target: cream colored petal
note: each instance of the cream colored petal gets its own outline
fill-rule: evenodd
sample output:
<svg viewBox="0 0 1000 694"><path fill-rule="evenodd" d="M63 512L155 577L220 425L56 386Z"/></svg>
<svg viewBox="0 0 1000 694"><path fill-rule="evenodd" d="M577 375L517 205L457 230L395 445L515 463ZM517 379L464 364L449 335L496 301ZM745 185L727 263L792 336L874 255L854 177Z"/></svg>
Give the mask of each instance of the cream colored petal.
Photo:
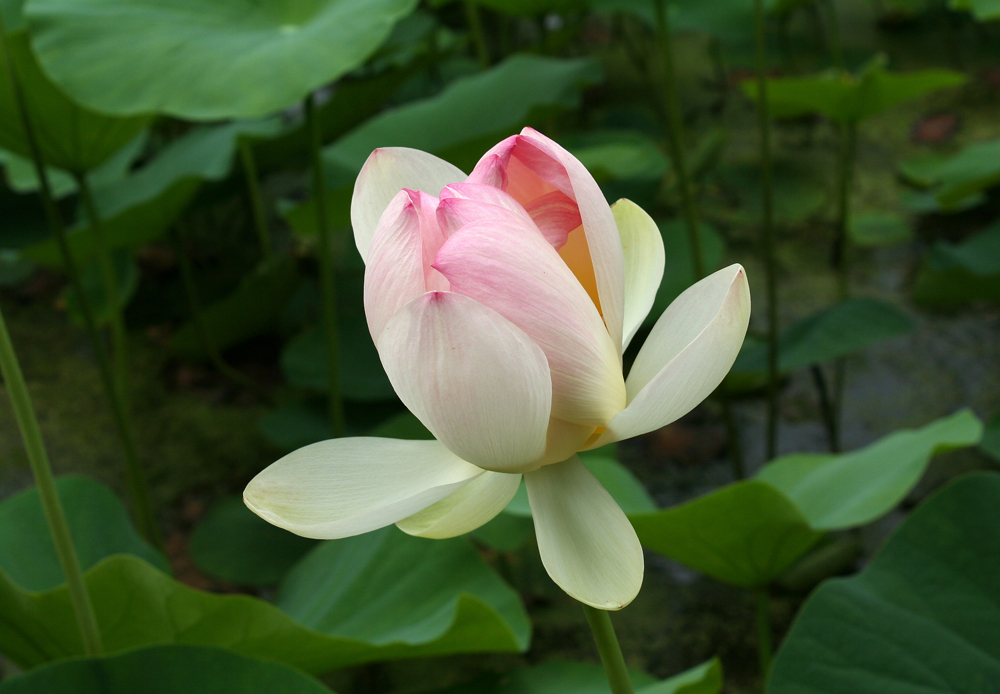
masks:
<svg viewBox="0 0 1000 694"><path fill-rule="evenodd" d="M385 371L401 400L441 442L463 459L485 469L510 473L532 468L544 452L552 399L552 383L548 364L542 349L523 331L495 311L466 296L448 292L428 292L396 312L385 327L377 345Z"/></svg>
<svg viewBox="0 0 1000 694"><path fill-rule="evenodd" d="M351 203L351 218L356 245L362 258L367 262L370 245L380 218L392 199L404 188L422 191L436 196L442 188L449 184L464 181L467 176L455 166L433 155L419 150L401 147L389 147L374 150L363 167L356 181Z"/></svg>
<svg viewBox="0 0 1000 694"><path fill-rule="evenodd" d="M315 443L288 454L262 471L249 483L244 492L244 501L252 511L270 523L302 536L319 539L333 539L361 534L399 521L437 502L468 482L483 474L483 470L462 460L437 441L413 441L361 437L337 439Z"/></svg>
<svg viewBox="0 0 1000 694"><path fill-rule="evenodd" d="M564 462L524 474L542 562L550 576L567 594L581 602L605 610L621 609L633 600L641 587L644 569L643 552L637 537L628 519L610 495L584 465L577 455Z"/></svg>
<svg viewBox="0 0 1000 694"><path fill-rule="evenodd" d="M642 434L669 424L687 413L714 391L730 369L740 349L747 330L751 308L749 290L744 269L738 264L720 270L690 287L671 304L657 322L640 351L626 381L629 405L612 420L605 433L592 444L591 448Z"/></svg>
<svg viewBox="0 0 1000 694"><path fill-rule="evenodd" d="M630 200L620 199L611 208L617 224L623 251L625 267L623 345L624 351L645 319L653 303L663 277L665 258L664 245L657 225L644 210Z"/></svg>
<svg viewBox="0 0 1000 694"><path fill-rule="evenodd" d="M463 486L440 501L410 517L396 523L397 527L410 535L438 539L453 537L472 531L488 522L503 510L517 491L522 475L492 472L488 471Z"/></svg>

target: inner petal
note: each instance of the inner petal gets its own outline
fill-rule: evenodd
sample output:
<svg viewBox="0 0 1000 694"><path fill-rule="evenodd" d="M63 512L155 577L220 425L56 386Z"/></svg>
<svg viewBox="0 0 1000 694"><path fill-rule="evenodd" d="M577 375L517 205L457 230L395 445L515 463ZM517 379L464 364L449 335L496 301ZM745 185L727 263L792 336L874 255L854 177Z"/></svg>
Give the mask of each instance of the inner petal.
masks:
<svg viewBox="0 0 1000 694"><path fill-rule="evenodd" d="M418 214L419 223L422 246L422 261L426 291L446 291L450 289L450 285L445 277L432 266L435 257L445 239L443 232L438 223L437 218L438 198L423 191L416 191L404 189Z"/></svg>

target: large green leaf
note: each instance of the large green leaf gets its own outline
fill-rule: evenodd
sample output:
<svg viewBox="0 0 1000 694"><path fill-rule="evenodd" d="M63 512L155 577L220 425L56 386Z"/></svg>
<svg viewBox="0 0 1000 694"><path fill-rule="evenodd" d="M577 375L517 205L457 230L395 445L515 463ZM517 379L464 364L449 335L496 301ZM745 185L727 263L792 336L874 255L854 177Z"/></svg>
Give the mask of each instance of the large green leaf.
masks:
<svg viewBox="0 0 1000 694"><path fill-rule="evenodd" d="M996 462L1000 464L1000 415L996 415L986 426L980 444L980 448Z"/></svg>
<svg viewBox="0 0 1000 694"><path fill-rule="evenodd" d="M1000 303L1000 223L994 223L981 232L957 244L939 241L933 245L919 270L913 286L914 299L922 305L933 308L947 308L969 302L982 301Z"/></svg>
<svg viewBox="0 0 1000 694"><path fill-rule="evenodd" d="M254 586L267 586L277 584L299 560L316 545L316 541L298 536L268 523L249 510L240 497L227 497L216 503L191 535L189 549L192 561L204 572L216 578L241 585Z"/></svg>
<svg viewBox="0 0 1000 694"><path fill-rule="evenodd" d="M568 60L517 54L488 71L452 82L437 96L403 105L373 118L325 149L324 158L349 170L358 171L374 149L389 146L407 146L438 154L461 167L471 167L485 151L499 139L510 134L545 108L571 108L578 105L581 88L598 80L600 73L597 64L589 59Z"/></svg>
<svg viewBox="0 0 1000 694"><path fill-rule="evenodd" d="M551 660L530 668L521 668L505 675L484 675L467 684L447 689L437 694L603 694L609 690L604 668L596 664ZM723 682L721 664L716 658L665 680L659 681L644 673L632 671L630 675L636 694L717 694L721 691Z"/></svg>
<svg viewBox="0 0 1000 694"><path fill-rule="evenodd" d="M795 117L806 114L819 113L841 123L857 122L878 114L897 105L942 89L961 85L967 80L963 74L948 70L932 69L903 73L894 73L886 70L884 58L871 61L857 76L841 71L832 71L813 76L770 78L767 85L769 107L774 117ZM747 80L742 83L743 91L751 98L757 100L758 86L755 80Z"/></svg>
<svg viewBox="0 0 1000 694"><path fill-rule="evenodd" d="M817 364L821 364L861 350L871 345L909 332L915 327L911 319L893 306L870 298L853 298L821 310L787 328L779 337L779 369L786 372ZM766 370L767 344L754 342L741 352L733 368L738 372L754 372Z"/></svg>
<svg viewBox="0 0 1000 694"><path fill-rule="evenodd" d="M56 484L81 566L86 569L112 554L125 553L133 554L166 571L168 566L162 556L143 541L133 528L122 504L106 487L88 478L74 475L59 478ZM26 591L44 591L53 589L64 582L64 575L60 566L36 489L32 488L5 499L0 505L0 571Z"/></svg>
<svg viewBox="0 0 1000 694"><path fill-rule="evenodd" d="M5 681L0 686L0 694L134 694L141 691L145 694L256 694L263 692L286 694L330 694L330 690L311 678L285 665L248 658L221 649L187 646L154 646L111 657L75 659L55 663Z"/></svg>
<svg viewBox="0 0 1000 694"><path fill-rule="evenodd" d="M681 505L653 512L628 514L643 546L721 581L747 587L766 585L794 563L819 539L820 533L812 529L803 513L782 492L765 482L750 480L733 484Z"/></svg>
<svg viewBox="0 0 1000 694"><path fill-rule="evenodd" d="M670 164L657 142L642 132L631 130L600 130L583 133L563 143L585 166L599 183L609 179L620 179L659 180L669 171Z"/></svg>
<svg viewBox="0 0 1000 694"><path fill-rule="evenodd" d="M865 524L887 513L900 502L919 480L931 458L936 454L977 444L982 437L983 425L970 410L962 410L954 415L938 420L918 430L897 431L862 449L841 455L811 454L794 454L782 457L764 466L756 475L757 479L767 482L783 492L799 507L814 529L821 530L837 530Z"/></svg>
<svg viewBox="0 0 1000 694"><path fill-rule="evenodd" d="M156 158L121 181L95 191L95 201L104 224L104 234L109 247L136 248L165 233L192 199L203 182L222 180L230 174L239 137L263 136L280 132L280 122L276 119L261 121L242 121L219 126L199 127L170 143ZM87 221L83 221L70 230L68 237L71 249L78 262L85 262L97 254L94 235ZM55 239L49 240L23 250L24 256L44 264L59 266L62 261Z"/></svg>
<svg viewBox="0 0 1000 694"><path fill-rule="evenodd" d="M144 117L116 118L101 114L80 106L65 95L40 68L30 47L27 34L22 30L7 35L8 43L24 93L28 116L34 129L43 158L48 165L71 171L85 172L101 164L143 130L149 119ZM0 146L26 157L31 155L24 132L21 117L9 78L5 56L0 52Z"/></svg>
<svg viewBox="0 0 1000 694"><path fill-rule="evenodd" d="M965 10L971 12L977 21L987 21L1000 19L1000 0L949 0L948 5L950 9L959 10Z"/></svg>
<svg viewBox="0 0 1000 694"><path fill-rule="evenodd" d="M345 398L361 401L375 401L395 398L395 393L383 369L366 324L352 325L350 321L340 321L339 366L341 393ZM329 389L328 371L329 365L324 334L322 328L311 328L294 338L285 346L280 359L283 373L291 384L297 387L326 393Z"/></svg>
<svg viewBox="0 0 1000 694"><path fill-rule="evenodd" d="M498 578L463 539L433 541L409 537L392 527L365 535L320 545L289 574L274 605L245 595L215 595L184 586L137 557L117 554L100 562L85 574L106 651L113 653L145 646L170 643L222 647L244 655L280 661L314 674L371 661L469 652L525 650L531 626L515 592ZM53 660L83 654L66 586L41 592L29 593L0 572L0 650L24 668Z"/></svg>
<svg viewBox="0 0 1000 694"><path fill-rule="evenodd" d="M775 659L768 689L769 694L914 694L918 692L961 694L990 694L1000 680L1000 474L982 473L962 477L924 503L900 526L866 569L855 577L828 581L808 599Z"/></svg>
<svg viewBox="0 0 1000 694"><path fill-rule="evenodd" d="M311 91L358 67L380 46L396 22L415 8L416 0L311 0L303 3L284 0L239 0L221 3L208 0L31 0L25 9L34 47L45 70L73 97L94 109L119 114L163 113L195 120L257 117L273 113L303 99Z"/></svg>

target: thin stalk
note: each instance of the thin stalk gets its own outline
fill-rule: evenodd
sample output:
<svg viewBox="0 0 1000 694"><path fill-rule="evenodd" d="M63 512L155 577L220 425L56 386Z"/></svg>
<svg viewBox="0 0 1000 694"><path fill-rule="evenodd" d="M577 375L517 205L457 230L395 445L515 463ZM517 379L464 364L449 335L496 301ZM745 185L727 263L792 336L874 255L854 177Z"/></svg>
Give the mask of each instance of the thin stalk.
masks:
<svg viewBox="0 0 1000 694"><path fill-rule="evenodd" d="M61 503L55 485L50 464L26 384L3 317L0 311L0 366L22 438L59 561L66 578L71 600L86 653L90 656L99 656L103 649L97 621Z"/></svg>
<svg viewBox="0 0 1000 694"><path fill-rule="evenodd" d="M251 148L248 142L241 140L239 145L241 160L251 205L251 212L261 251L262 258L266 261L273 256L273 250L258 173L254 156Z"/></svg>
<svg viewBox="0 0 1000 694"><path fill-rule="evenodd" d="M608 612L583 604L583 609L593 634L612 694L635 694L633 689L619 644Z"/></svg>
<svg viewBox="0 0 1000 694"><path fill-rule="evenodd" d="M838 176L838 208L835 241L832 260L838 279L838 298L842 301L849 297L849 257L850 193L856 156L857 134L857 122L851 121L844 125L841 134L841 152ZM844 359L837 359L834 364L834 372L832 401L833 415L837 423L838 435L842 416L846 365ZM839 451L840 443L838 439L832 448Z"/></svg>
<svg viewBox="0 0 1000 694"><path fill-rule="evenodd" d="M251 379L227 363L222 357L207 327L204 317L201 302L198 296L192 265L185 251L182 232L179 223L174 229L174 239L181 277L193 325L204 350L211 362L222 375L238 385L246 388L266 402L269 400L266 392Z"/></svg>
<svg viewBox="0 0 1000 694"><path fill-rule="evenodd" d="M766 685L772 660L773 646L772 633L770 621L770 599L766 586L755 590L757 638L759 668L762 686L762 691L766 691Z"/></svg>
<svg viewBox="0 0 1000 694"><path fill-rule="evenodd" d="M130 417L127 347L127 337L122 309L119 303L119 290L111 255L107 246L102 221L93 199L89 184L84 174L78 172L74 174L82 203L89 219L94 238L104 294L110 317L112 337L112 384L109 392L123 438L126 473L136 524L141 534L149 541L162 550L164 547L156 520L148 484L140 465ZM80 303L85 303L84 295L79 293Z"/></svg>
<svg viewBox="0 0 1000 694"><path fill-rule="evenodd" d="M695 280L701 280L706 274L700 238L697 206L682 144L684 139L683 124L677 91L672 49L672 34L670 28L666 0L654 0L657 23L657 32L663 66L663 98L667 124L666 133L670 155L678 181L682 205L682 210L689 236ZM733 475L740 480L744 476L742 447L739 436L730 437ZM719 397L726 420L735 422L730 400L725 391L720 391Z"/></svg>
<svg viewBox="0 0 1000 694"><path fill-rule="evenodd" d="M723 418L730 444L730 454L732 458L731 470L735 480L742 480L746 478L745 468L739 427L727 392L720 390L720 397L723 404Z"/></svg>
<svg viewBox="0 0 1000 694"><path fill-rule="evenodd" d="M778 434L778 342L779 328L776 265L776 243L773 219L773 195L770 120L767 87L767 67L765 21L763 0L754 0L755 50L758 91L758 123L760 146L762 202L762 237L764 250L767 293L768 337L767 431L767 461L776 457Z"/></svg>
<svg viewBox="0 0 1000 694"><path fill-rule="evenodd" d="M478 60L482 69L486 69L490 67L490 59L478 5L474 0L463 0L463 4L468 25L471 32Z"/></svg>
<svg viewBox="0 0 1000 694"><path fill-rule="evenodd" d="M21 82L8 45L5 27L0 12L0 40L16 105L39 185L39 192L50 229L55 237L71 287L78 300L87 334L93 349L102 383L111 403L115 425L122 443L136 524L141 534L156 547L163 550L164 546L157 526L146 486L139 467L137 449L130 419L123 401L119 399L112 367L100 335L91 305L85 294L77 267L67 240L64 222L55 201L41 149L28 112Z"/></svg>
<svg viewBox="0 0 1000 694"><path fill-rule="evenodd" d="M316 114L315 95L310 95L305 98L305 113L311 137L310 153L313 187L313 196L315 201L319 243L319 258L325 338L328 358L329 410L331 429L334 438L343 435L344 424L343 404L340 396L338 326L336 301L337 293L333 264L329 222L326 208L324 175L321 158L321 136L320 127Z"/></svg>
<svg viewBox="0 0 1000 694"><path fill-rule="evenodd" d="M672 37L665 0L654 0L656 12L658 38L663 66L663 87L664 109L667 116L668 125L666 132L670 155L677 176L682 205L682 210L689 235L696 277L700 279L706 275L700 241L697 208L683 150L683 124L677 92L676 81L672 50Z"/></svg>
<svg viewBox="0 0 1000 694"><path fill-rule="evenodd" d="M828 441L831 452L840 453L839 428L839 423L822 368L818 365L813 365L810 369L819 398L821 415L827 430Z"/></svg>
<svg viewBox="0 0 1000 694"><path fill-rule="evenodd" d="M834 66L840 69L844 69L845 65L839 20L838 13L836 7L836 0L824 0L824 6L826 9L828 30L827 31L828 39Z"/></svg>

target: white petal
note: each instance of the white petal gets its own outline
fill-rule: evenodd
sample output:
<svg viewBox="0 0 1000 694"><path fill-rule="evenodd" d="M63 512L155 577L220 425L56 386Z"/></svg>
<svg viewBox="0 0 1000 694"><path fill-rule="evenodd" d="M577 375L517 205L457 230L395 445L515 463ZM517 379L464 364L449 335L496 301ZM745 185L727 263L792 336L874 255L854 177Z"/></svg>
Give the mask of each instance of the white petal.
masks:
<svg viewBox="0 0 1000 694"><path fill-rule="evenodd" d="M662 237L656 224L644 210L630 200L621 199L611 206L618 228L625 262L623 350L627 347L649 312L652 306L664 274L665 254Z"/></svg>
<svg viewBox="0 0 1000 694"><path fill-rule="evenodd" d="M552 397L552 386L548 363L542 349L524 332L496 312L468 297L448 292L429 292L397 311L379 338L378 349L387 374L401 400L441 442L463 459L485 469L512 472L533 468L544 452Z"/></svg>
<svg viewBox="0 0 1000 694"><path fill-rule="evenodd" d="M412 516L400 521L396 525L407 534L429 538L440 539L458 536L476 529L492 519L504 509L513 497L519 486L522 475L491 472L487 471L440 501Z"/></svg>
<svg viewBox="0 0 1000 694"><path fill-rule="evenodd" d="M483 474L482 470L460 459L438 441L410 441L380 438L343 438L315 443L288 454L262 471L249 483L244 492L244 501L251 510L270 523L304 537L330 539L352 536L386 526L409 516L435 503L466 483Z"/></svg>
<svg viewBox="0 0 1000 694"><path fill-rule="evenodd" d="M542 562L550 576L565 592L579 601L597 608L609 610L621 609L635 598L642 584L644 565L642 549L630 522L614 500L584 465L577 455L564 462L524 474Z"/></svg>
<svg viewBox="0 0 1000 694"><path fill-rule="evenodd" d="M351 204L351 218L356 244L362 258L367 262L370 245L380 218L391 200L404 188L423 191L436 196L441 189L447 185L465 180L465 174L455 166L431 154L415 149L399 147L377 149L369 156L356 181Z"/></svg>
<svg viewBox="0 0 1000 694"><path fill-rule="evenodd" d="M687 289L670 305L657 322L639 353L626 381L629 405L612 420L605 433L592 444L591 448L642 434L669 424L687 413L714 391L732 366L743 342L750 316L750 295L744 269L738 263L716 272Z"/></svg>
<svg viewBox="0 0 1000 694"><path fill-rule="evenodd" d="M570 422L604 427L626 404L624 384L617 350L595 306L578 280L534 225L512 217L472 222L450 237L441 248L434 265L451 283L452 289L492 308L523 330L543 349L551 368L553 384L552 415Z"/></svg>

